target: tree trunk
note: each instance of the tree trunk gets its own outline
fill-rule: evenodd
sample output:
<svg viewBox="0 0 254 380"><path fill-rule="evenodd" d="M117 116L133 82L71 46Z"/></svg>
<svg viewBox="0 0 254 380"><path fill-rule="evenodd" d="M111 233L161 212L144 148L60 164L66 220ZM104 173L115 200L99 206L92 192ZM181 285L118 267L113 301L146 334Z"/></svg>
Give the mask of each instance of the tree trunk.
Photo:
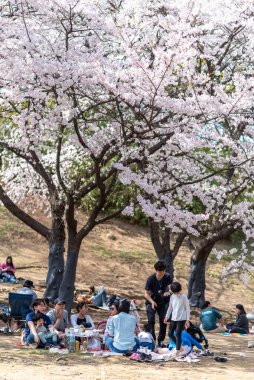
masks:
<svg viewBox="0 0 254 380"><path fill-rule="evenodd" d="M169 273L173 281L174 273L174 262L173 258L172 253L170 250L167 250L161 255L159 257L157 253L157 257L160 258L158 259L164 261L166 265L166 272Z"/></svg>
<svg viewBox="0 0 254 380"><path fill-rule="evenodd" d="M50 233L49 246L48 267L48 271L46 279L46 289L43 297L48 297L53 302L59 295L59 290L63 279L64 267L64 257L65 227L63 219L65 207L64 204L54 200L52 203L52 227Z"/></svg>
<svg viewBox="0 0 254 380"><path fill-rule="evenodd" d="M206 280L205 275L206 265L207 259L215 243L204 246L200 247L200 246L196 248L194 253L191 259L191 271L189 279L188 292L188 296L190 303L191 307L201 307L205 300L205 296Z"/></svg>
<svg viewBox="0 0 254 380"><path fill-rule="evenodd" d="M158 224L160 223L154 222L150 217L149 221L150 231L150 235L151 239L156 255L158 259L165 262L166 266L166 271L170 274L172 279L173 279L174 270L173 267L173 258L172 253L170 249L170 230L167 228L163 226L162 227Z"/></svg>
<svg viewBox="0 0 254 380"><path fill-rule="evenodd" d="M66 308L70 314L70 311L72 306L75 287L76 274L78 259L80 248L80 244L76 242L75 238L70 238L69 236L68 246L67 259L66 257L65 269L62 282L60 288L59 292L59 296L62 300L66 301Z"/></svg>
<svg viewBox="0 0 254 380"><path fill-rule="evenodd" d="M50 242L49 245L48 269L46 280L46 289L44 294L44 298L45 297L49 298L52 302L58 297L59 293L60 286L62 282L64 270L64 242Z"/></svg>

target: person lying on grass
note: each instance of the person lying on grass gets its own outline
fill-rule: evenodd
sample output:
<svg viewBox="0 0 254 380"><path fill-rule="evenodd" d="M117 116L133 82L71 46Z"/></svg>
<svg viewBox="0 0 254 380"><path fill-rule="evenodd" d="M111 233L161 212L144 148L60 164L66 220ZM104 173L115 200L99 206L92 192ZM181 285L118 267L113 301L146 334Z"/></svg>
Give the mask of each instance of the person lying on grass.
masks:
<svg viewBox="0 0 254 380"><path fill-rule="evenodd" d="M185 356L189 354L192 351L193 347L194 346L195 346L200 350L202 350L202 345L198 342L185 330L184 329L181 333L181 356ZM176 346L175 342L171 339L170 340L169 347L168 345L169 350L172 350L176 348ZM176 336L176 332L174 332L175 337Z"/></svg>

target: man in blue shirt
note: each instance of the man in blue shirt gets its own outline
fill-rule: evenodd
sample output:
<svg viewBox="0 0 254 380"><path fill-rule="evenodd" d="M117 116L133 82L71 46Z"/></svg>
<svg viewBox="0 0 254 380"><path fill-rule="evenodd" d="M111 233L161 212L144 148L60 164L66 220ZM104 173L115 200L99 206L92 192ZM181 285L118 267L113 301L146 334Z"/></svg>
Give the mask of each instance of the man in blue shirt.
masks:
<svg viewBox="0 0 254 380"><path fill-rule="evenodd" d="M43 315L44 325L47 329L51 329L53 328L52 323L50 319L45 313L46 308L45 301L42 299L38 299L33 302L32 307L33 307L33 311L27 314L26 319L25 331L24 334L23 339L24 341L27 345L40 342L40 340L35 327L33 320L35 313L39 311Z"/></svg>
<svg viewBox="0 0 254 380"><path fill-rule="evenodd" d="M219 333L227 331L225 327L224 326L224 319L220 313L214 308L213 307L209 301L205 301L205 302L202 307L202 311L200 313L200 318L202 325L203 329L207 332L215 333ZM217 325L217 322L219 322L220 326Z"/></svg>

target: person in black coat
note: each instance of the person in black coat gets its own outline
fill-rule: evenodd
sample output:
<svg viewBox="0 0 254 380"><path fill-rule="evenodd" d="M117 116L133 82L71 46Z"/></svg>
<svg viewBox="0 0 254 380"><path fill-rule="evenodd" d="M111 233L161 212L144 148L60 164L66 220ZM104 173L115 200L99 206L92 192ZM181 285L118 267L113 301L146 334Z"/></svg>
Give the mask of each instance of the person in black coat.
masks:
<svg viewBox="0 0 254 380"><path fill-rule="evenodd" d="M244 305L238 304L236 306L236 312L237 316L236 321L235 323L231 323L226 325L228 331L232 333L239 333L248 334L249 332L249 322L247 318L245 310L243 306Z"/></svg>

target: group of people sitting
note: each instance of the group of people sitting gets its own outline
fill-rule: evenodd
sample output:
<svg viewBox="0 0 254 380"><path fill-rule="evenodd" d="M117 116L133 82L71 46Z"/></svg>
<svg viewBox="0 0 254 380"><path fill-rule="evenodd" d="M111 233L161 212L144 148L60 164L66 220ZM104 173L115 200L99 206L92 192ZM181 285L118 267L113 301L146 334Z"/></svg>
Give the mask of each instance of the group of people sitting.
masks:
<svg viewBox="0 0 254 380"><path fill-rule="evenodd" d="M236 317L236 321L232 323L229 323L224 326L224 319L221 313L215 308L211 305L210 301L205 301L201 309L200 315L200 319L202 327L205 332L216 333L228 332L232 333L236 333L249 334L249 321L247 317L246 312L242 304L237 304L235 307Z"/></svg>
<svg viewBox="0 0 254 380"><path fill-rule="evenodd" d="M175 349L177 355L186 354L191 351L193 346L202 349L201 342L190 333L190 307L188 297L183 293L180 282L173 282L167 273L165 263L160 261L155 264L155 273L148 277L145 288L146 307L148 320L140 332L139 321L131 311L130 302L126 299L119 300L115 296L107 297L106 290L101 286L96 293L94 286L90 287L88 296L77 291L76 297L77 303L77 312L71 316L69 324L68 312L65 310L66 302L58 298L54 302L54 307L50 309L48 299L38 299L32 281L26 280L22 288L16 291L21 294L33 294L32 310L26 316L26 323L24 332L22 336L22 342L27 345L34 344L40 347L44 347L49 344L59 344L65 337L65 329L70 326L76 329L81 326L85 329L95 330L95 325L89 313L89 304L97 306L109 306L109 315L103 336L103 340L107 348L113 352L120 353L135 352L140 346L147 347L152 350L156 349L155 317L158 313L160 327L158 336L157 347L165 347L164 341L166 334L167 324L169 324L169 349ZM236 308L237 317L235 322L224 326L224 320L221 314L212 306L210 302L206 300L199 315L202 327L205 332L221 332L225 331L243 333L249 333L248 320L243 305L237 303Z"/></svg>

